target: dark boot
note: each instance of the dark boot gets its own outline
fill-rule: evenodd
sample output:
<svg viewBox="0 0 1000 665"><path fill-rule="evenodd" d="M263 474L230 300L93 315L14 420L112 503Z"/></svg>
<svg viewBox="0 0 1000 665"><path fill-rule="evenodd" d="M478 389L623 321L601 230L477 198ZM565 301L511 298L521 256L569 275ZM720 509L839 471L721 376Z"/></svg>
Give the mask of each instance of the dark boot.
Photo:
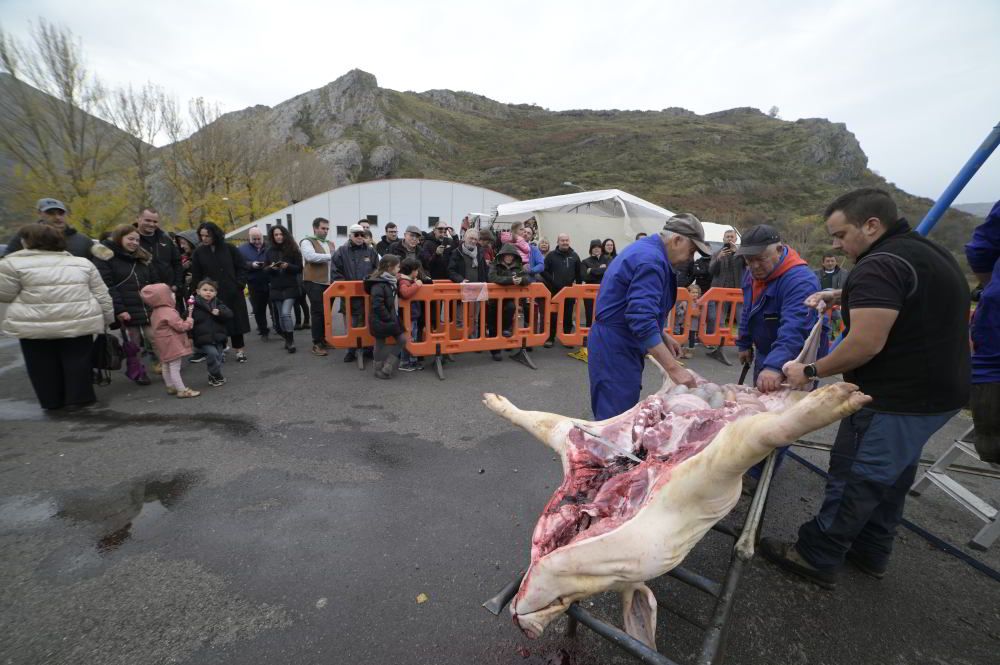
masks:
<svg viewBox="0 0 1000 665"><path fill-rule="evenodd" d="M399 365L400 360L397 354L389 357L386 361L382 363L382 372L386 379L392 378Z"/></svg>
<svg viewBox="0 0 1000 665"><path fill-rule="evenodd" d="M296 348L294 342L294 337L292 332L284 332L283 335L285 342L284 349L289 353L296 353Z"/></svg>

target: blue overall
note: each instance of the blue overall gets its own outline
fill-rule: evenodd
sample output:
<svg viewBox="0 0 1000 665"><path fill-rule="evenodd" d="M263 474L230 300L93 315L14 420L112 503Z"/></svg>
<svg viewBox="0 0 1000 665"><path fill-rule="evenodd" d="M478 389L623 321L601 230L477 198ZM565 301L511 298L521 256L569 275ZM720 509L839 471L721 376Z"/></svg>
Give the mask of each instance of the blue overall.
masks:
<svg viewBox="0 0 1000 665"><path fill-rule="evenodd" d="M623 250L609 266L604 276L595 306L595 319L588 338L588 364L592 409L595 419L603 420L623 413L638 403L641 390L645 356L648 350L661 343L666 317L676 300L676 278L659 233L633 243Z"/></svg>

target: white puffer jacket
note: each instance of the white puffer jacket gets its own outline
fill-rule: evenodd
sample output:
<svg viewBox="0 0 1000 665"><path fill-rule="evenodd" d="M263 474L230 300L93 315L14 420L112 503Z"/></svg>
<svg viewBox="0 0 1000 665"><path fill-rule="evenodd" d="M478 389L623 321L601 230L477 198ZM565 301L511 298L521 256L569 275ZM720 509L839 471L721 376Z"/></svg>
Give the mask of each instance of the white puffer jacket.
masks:
<svg viewBox="0 0 1000 665"><path fill-rule="evenodd" d="M113 303L105 284L93 263L64 251L58 252L26 249L13 252L0 260L0 303L10 303L0 329L6 334L17 338L36 339L52 339L69 338L100 333L114 320Z"/></svg>

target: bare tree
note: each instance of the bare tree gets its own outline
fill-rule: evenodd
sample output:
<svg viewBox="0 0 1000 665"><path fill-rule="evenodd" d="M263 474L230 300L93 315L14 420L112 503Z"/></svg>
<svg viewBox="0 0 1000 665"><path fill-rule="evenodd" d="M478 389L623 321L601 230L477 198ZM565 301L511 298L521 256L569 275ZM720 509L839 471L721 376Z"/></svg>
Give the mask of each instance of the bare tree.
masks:
<svg viewBox="0 0 1000 665"><path fill-rule="evenodd" d="M116 167L115 158L119 148L119 140L112 126L96 117L106 93L100 81L87 70L80 44L68 29L60 28L41 20L33 29L30 42L25 44L0 31L0 67L9 76L0 99L0 146L18 162L18 181L14 187L25 198L41 195L59 196L68 200L76 217L91 231L95 218L114 218L121 214L124 206L110 191L99 191Z"/></svg>
<svg viewBox="0 0 1000 665"><path fill-rule="evenodd" d="M154 143L164 127L163 113L165 94L159 86L148 82L137 90L130 86L116 89L105 101L104 112L117 127L127 134L124 140L126 150L133 170L130 196L134 208L151 202L150 195L150 178L152 174L152 158L154 150Z"/></svg>

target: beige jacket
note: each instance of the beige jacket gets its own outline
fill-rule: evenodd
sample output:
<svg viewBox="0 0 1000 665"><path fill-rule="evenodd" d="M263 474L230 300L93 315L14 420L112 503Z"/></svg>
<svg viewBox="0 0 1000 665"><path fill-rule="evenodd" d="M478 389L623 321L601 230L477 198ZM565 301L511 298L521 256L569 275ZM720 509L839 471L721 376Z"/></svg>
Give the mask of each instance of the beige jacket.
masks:
<svg viewBox="0 0 1000 665"><path fill-rule="evenodd" d="M105 284L93 263L86 259L73 256L68 252L39 251L27 249L14 252L0 260L0 303L10 303L0 328L5 334L18 338L35 339L52 339L69 338L100 333L114 320L113 303Z"/></svg>

